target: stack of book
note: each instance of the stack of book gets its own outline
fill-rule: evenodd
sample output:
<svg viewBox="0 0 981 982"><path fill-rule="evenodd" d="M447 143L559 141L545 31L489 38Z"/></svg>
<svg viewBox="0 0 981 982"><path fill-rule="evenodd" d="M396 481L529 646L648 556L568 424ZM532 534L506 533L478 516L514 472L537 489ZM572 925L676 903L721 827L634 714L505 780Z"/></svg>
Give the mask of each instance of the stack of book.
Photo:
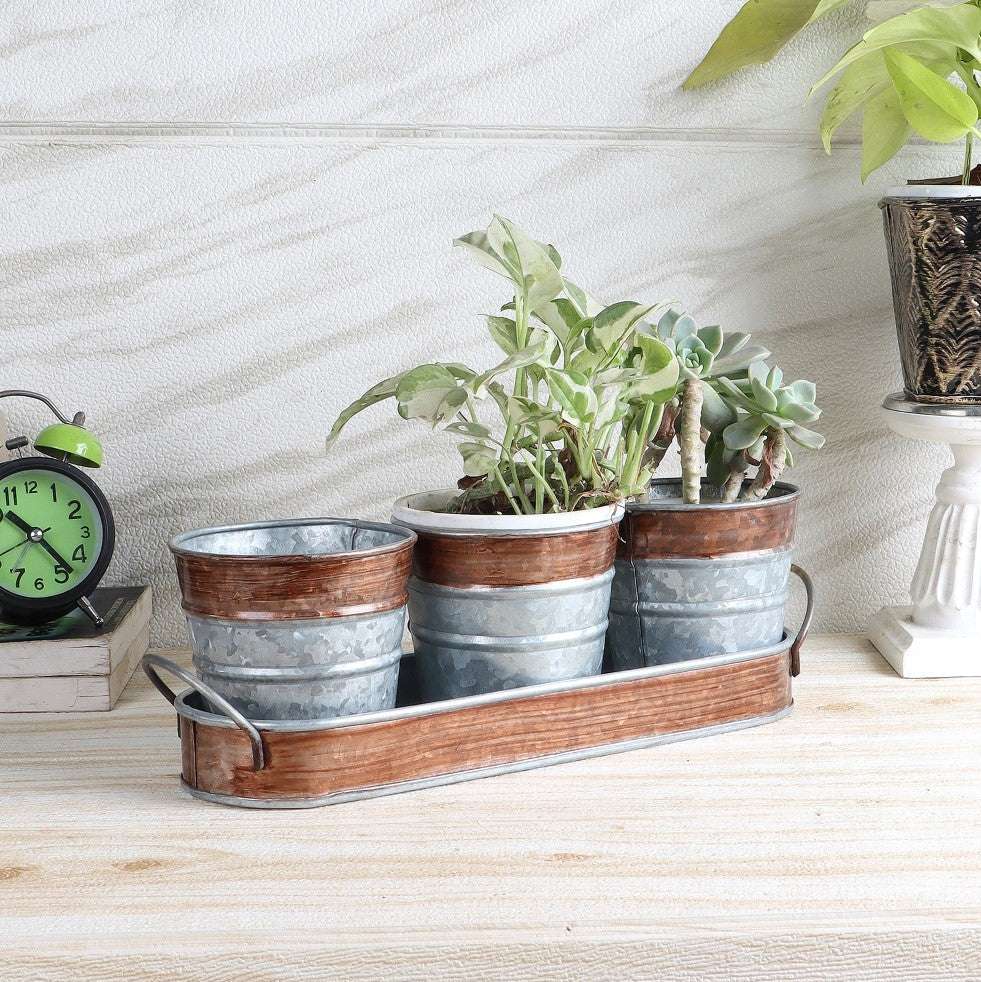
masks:
<svg viewBox="0 0 981 982"><path fill-rule="evenodd" d="M29 627L0 623L0 712L50 712L105 711L113 707L148 648L151 607L151 592L148 586L98 588L89 599L105 620L104 626L97 627L79 610L50 623Z"/></svg>

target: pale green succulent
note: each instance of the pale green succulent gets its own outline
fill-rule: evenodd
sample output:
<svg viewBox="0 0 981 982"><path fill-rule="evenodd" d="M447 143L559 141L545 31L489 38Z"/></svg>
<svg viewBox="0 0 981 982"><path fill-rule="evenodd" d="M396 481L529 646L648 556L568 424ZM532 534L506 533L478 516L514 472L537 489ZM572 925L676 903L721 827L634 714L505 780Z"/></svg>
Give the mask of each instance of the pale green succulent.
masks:
<svg viewBox="0 0 981 982"><path fill-rule="evenodd" d="M815 404L816 388L812 382L802 380L783 386L783 373L777 366L771 369L762 361L754 361L749 367L746 379L735 381L721 376L715 382L724 400L736 410L738 418L727 426L722 434L725 447L731 451L748 450L756 445L768 430L776 428L784 431L791 440L809 449L821 449L826 438L802 424L815 422L822 413Z"/></svg>
<svg viewBox="0 0 981 982"><path fill-rule="evenodd" d="M710 375L714 361L721 351L723 344L723 334L721 328L716 325L698 328L692 316L671 309L662 316L657 325L657 335L675 351L683 378L706 378Z"/></svg>

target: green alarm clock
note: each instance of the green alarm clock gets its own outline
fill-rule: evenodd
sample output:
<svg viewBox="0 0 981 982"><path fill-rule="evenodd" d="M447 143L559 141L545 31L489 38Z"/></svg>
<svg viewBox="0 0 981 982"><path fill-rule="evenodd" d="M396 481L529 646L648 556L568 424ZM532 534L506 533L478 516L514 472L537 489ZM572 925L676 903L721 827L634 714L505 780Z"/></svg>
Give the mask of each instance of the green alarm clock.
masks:
<svg viewBox="0 0 981 982"><path fill-rule="evenodd" d="M115 527L107 497L79 467L100 467L104 453L97 439L84 428L85 414L78 413L69 421L46 396L25 390L0 390L0 399L15 396L41 400L60 421L44 429L33 442L40 456L27 456L0 462L0 620L21 624L38 624L53 620L78 607L99 626L103 621L88 598L105 573L114 551ZM7 449L19 451L29 443L23 436L6 441Z"/></svg>

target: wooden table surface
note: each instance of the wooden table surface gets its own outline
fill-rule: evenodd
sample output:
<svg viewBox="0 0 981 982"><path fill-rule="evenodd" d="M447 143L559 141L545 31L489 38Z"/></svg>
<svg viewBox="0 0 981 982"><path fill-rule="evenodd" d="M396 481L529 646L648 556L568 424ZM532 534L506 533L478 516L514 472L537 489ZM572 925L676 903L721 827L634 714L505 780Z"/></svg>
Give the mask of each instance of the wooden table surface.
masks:
<svg viewBox="0 0 981 982"><path fill-rule="evenodd" d="M760 729L398 796L307 811L247 811L196 802L178 788L179 750L174 713L139 673L112 713L0 716L0 978L102 979L430 978L793 979L978 978L981 974L981 680L903 681L861 639L837 635L809 641L791 718Z"/></svg>

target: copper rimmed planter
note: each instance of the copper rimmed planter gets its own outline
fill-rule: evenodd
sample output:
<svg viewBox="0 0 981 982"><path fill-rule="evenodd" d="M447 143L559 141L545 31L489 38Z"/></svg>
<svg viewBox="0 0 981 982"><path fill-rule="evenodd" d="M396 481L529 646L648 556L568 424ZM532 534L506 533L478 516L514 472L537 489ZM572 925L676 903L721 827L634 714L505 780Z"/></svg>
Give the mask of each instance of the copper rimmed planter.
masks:
<svg viewBox="0 0 981 982"><path fill-rule="evenodd" d="M396 501L393 521L412 527L418 536L409 588L409 627L412 634L422 695L428 702L477 695L501 690L586 677L600 673L607 628L612 569L622 508L613 506L566 514L522 516L465 516L440 512L456 492L429 492Z"/></svg>
<svg viewBox="0 0 981 982"><path fill-rule="evenodd" d="M703 505L683 504L678 479L655 480L647 501L628 503L617 557L610 616L609 645L614 667L620 670L654 666L755 649L776 643L782 638L799 492L793 485L778 483L765 501L724 504L705 500L712 489L703 484Z"/></svg>
<svg viewBox="0 0 981 982"><path fill-rule="evenodd" d="M981 187L917 185L892 189L880 203L883 213L897 329L906 396L915 401L957 404L981 404Z"/></svg>
<svg viewBox="0 0 981 982"><path fill-rule="evenodd" d="M408 579L415 536L408 528L344 519L313 519L272 522L201 530L180 534L171 543L192 643L194 665L202 681L248 719L321 719L390 709L394 704L405 619Z"/></svg>

